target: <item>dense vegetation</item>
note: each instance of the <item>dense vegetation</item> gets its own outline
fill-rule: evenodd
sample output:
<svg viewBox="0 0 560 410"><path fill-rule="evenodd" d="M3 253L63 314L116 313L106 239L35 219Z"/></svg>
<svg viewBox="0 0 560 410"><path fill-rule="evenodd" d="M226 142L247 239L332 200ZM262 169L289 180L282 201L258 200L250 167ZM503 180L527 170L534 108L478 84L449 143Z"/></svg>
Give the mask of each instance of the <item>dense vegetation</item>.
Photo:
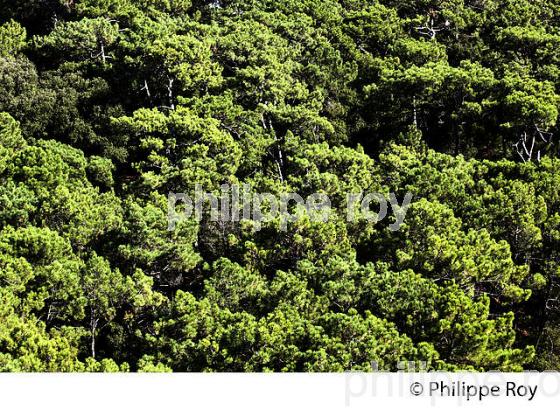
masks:
<svg viewBox="0 0 560 410"><path fill-rule="evenodd" d="M369 370L373 360L383 369L396 370L399 361L424 361L428 369L483 370L560 369L560 165L557 117L560 106L560 0L0 0L0 371L316 371ZM175 231L167 231L167 192L191 192L197 183L212 193L225 183L249 184L257 192L327 193L340 213L321 224L303 215L284 232L271 220L256 233L249 221L230 223L191 220L180 223ZM376 224L345 221L346 192L412 192L413 200L401 230L390 232L387 220Z"/></svg>

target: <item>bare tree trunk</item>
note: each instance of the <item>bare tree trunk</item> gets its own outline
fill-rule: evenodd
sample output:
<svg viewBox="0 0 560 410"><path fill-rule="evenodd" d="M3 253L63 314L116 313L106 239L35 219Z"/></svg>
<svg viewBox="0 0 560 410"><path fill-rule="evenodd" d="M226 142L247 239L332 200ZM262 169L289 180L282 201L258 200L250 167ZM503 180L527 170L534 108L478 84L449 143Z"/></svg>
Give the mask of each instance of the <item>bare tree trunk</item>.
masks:
<svg viewBox="0 0 560 410"><path fill-rule="evenodd" d="M101 49L101 53L102 61L104 65L106 64L106 60L105 49L103 41L100 42Z"/></svg>
<svg viewBox="0 0 560 410"><path fill-rule="evenodd" d="M91 309L90 329L91 337L91 346L90 344L91 351L91 355L95 360L96 352L96 332L98 324L98 320L95 316L95 309Z"/></svg>
<svg viewBox="0 0 560 410"><path fill-rule="evenodd" d="M413 96L413 124L416 129L418 128L417 107L416 106L416 98L417 97Z"/></svg>

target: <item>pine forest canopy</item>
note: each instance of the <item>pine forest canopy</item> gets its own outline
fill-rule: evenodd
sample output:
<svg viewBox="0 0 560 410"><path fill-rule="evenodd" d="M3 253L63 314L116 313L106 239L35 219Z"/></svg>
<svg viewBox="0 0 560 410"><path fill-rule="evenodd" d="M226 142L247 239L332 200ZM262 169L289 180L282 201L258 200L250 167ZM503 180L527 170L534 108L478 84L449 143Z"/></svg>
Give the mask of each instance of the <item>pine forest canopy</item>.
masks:
<svg viewBox="0 0 560 410"><path fill-rule="evenodd" d="M560 14L559 0L0 0L0 371L324 371L370 370L372 361L393 372L401 361L424 362L428 370L560 370ZM182 221L173 232L167 229L167 192L192 192L196 184L213 193L223 184L248 184L256 192L326 193L338 212L325 223L303 216L283 231L271 220L256 233L248 223L215 223L207 219ZM411 192L414 198L400 231L390 231L390 218L376 224L345 220L346 192Z"/></svg>

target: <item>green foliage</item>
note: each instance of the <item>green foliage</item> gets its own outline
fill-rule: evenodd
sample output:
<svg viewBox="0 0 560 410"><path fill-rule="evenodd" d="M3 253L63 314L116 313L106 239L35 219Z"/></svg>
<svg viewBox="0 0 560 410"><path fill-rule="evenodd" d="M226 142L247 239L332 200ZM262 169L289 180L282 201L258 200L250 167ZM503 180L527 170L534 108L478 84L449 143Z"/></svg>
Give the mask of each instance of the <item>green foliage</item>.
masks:
<svg viewBox="0 0 560 410"><path fill-rule="evenodd" d="M164 318L155 324L155 334L148 337L152 350L169 366L180 371L204 370L273 371L340 371L344 369L369 370L372 361L378 361L381 368L395 370L398 362L406 357L412 360L425 360L432 365L441 365L433 348L422 344L417 347L405 336L400 336L392 326L368 313L363 318L354 311L347 314L329 313L315 318L302 316L294 307L281 306L260 320L247 313L234 313L205 299L198 301L190 293L178 292L170 312L170 318ZM176 352L172 357L161 353L167 351ZM390 338L391 344L383 343Z"/></svg>
<svg viewBox="0 0 560 410"><path fill-rule="evenodd" d="M280 1L108 0L0 0L0 299L0 371L368 371L375 360L381 369L396 370L402 361L421 361L434 370L489 370L558 369L560 365L560 189L558 122L560 102L560 10L557 0L416 1L406 0L284 0ZM194 194L195 183L207 192L218 193L222 184L249 184L251 192L327 194L332 206L328 221L318 222L302 207L292 207L298 218L284 228L279 217L259 223L187 218L168 230L168 193ZM398 232L391 231L392 216L378 223L347 220L348 193L412 194L413 201Z"/></svg>
<svg viewBox="0 0 560 410"><path fill-rule="evenodd" d="M26 30L19 24L12 20L0 26L0 55L3 56L12 55L16 54L26 46Z"/></svg>

